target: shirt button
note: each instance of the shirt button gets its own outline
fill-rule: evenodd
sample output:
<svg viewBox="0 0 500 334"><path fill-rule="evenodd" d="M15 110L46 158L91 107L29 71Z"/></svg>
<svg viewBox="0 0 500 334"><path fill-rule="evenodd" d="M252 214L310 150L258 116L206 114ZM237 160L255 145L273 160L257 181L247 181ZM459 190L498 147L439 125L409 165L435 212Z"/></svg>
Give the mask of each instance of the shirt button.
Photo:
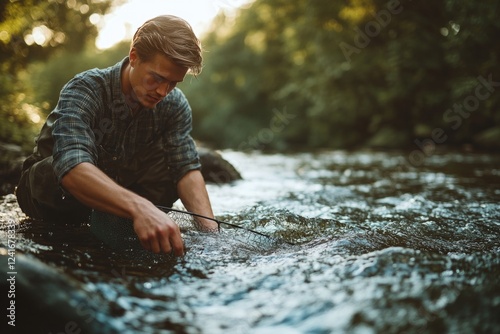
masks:
<svg viewBox="0 0 500 334"><path fill-rule="evenodd" d="M115 156L111 159L114 161L118 160L117 159L117 157Z"/></svg>

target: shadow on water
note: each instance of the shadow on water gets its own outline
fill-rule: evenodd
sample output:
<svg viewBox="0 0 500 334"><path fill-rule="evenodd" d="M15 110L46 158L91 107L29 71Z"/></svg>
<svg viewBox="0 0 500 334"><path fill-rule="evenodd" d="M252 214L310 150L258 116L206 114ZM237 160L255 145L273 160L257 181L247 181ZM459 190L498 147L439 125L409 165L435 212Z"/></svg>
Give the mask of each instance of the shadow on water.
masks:
<svg viewBox="0 0 500 334"><path fill-rule="evenodd" d="M400 333L452 332L456 333L493 332L500 328L500 216L500 155L437 155L429 158L424 166L416 168L407 164L402 155L374 152L324 152L315 154L271 155L225 152L225 156L243 173L243 180L224 186L208 186L218 218L272 236L267 239L239 229L224 228L220 234L200 233L188 227L182 229L187 252L183 258L151 254L136 248L116 250L99 240L91 231L89 225L57 225L24 219L11 195L4 198L2 218L17 221L18 252L33 255L41 261L59 269L102 303L105 311L100 316L118 332L234 333L243 332L329 333L334 332Z"/></svg>

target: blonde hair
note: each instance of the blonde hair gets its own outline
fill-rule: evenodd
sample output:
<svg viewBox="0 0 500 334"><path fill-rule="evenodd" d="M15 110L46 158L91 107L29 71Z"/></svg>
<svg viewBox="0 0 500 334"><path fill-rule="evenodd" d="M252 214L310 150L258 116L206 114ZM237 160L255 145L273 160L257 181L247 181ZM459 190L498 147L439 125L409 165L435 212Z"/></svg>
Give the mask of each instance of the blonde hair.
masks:
<svg viewBox="0 0 500 334"><path fill-rule="evenodd" d="M200 42L194 33L191 26L184 20L178 17L170 15L162 15L146 21L135 33L132 42L131 47L135 48L138 56L141 61L148 61L158 53L160 53L168 57L175 63L180 66L188 68L190 74L197 75L202 71L202 51Z"/></svg>

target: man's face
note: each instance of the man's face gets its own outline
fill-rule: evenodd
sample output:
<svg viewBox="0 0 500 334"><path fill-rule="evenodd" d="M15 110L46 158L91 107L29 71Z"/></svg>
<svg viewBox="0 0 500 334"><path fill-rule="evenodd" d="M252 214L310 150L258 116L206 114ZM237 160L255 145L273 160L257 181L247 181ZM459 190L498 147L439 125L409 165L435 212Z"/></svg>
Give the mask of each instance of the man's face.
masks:
<svg viewBox="0 0 500 334"><path fill-rule="evenodd" d="M140 60L134 48L130 53L130 66L129 79L131 87L130 93L133 94L132 98L137 101L146 108L152 108L174 89L179 82L183 81L188 69L177 65L167 57L161 54L157 54L148 61L144 61Z"/></svg>

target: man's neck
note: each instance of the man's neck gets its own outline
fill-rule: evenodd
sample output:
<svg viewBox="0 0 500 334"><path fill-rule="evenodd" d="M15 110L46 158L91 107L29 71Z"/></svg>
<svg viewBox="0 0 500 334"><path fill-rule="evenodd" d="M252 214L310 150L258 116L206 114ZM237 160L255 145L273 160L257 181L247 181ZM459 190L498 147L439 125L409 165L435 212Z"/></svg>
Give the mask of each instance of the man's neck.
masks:
<svg viewBox="0 0 500 334"><path fill-rule="evenodd" d="M128 61L127 63L123 68L121 72L121 89L124 96L126 102L130 109L132 116L135 116L137 112L142 108L140 104L135 97L134 93L129 80L130 64Z"/></svg>

